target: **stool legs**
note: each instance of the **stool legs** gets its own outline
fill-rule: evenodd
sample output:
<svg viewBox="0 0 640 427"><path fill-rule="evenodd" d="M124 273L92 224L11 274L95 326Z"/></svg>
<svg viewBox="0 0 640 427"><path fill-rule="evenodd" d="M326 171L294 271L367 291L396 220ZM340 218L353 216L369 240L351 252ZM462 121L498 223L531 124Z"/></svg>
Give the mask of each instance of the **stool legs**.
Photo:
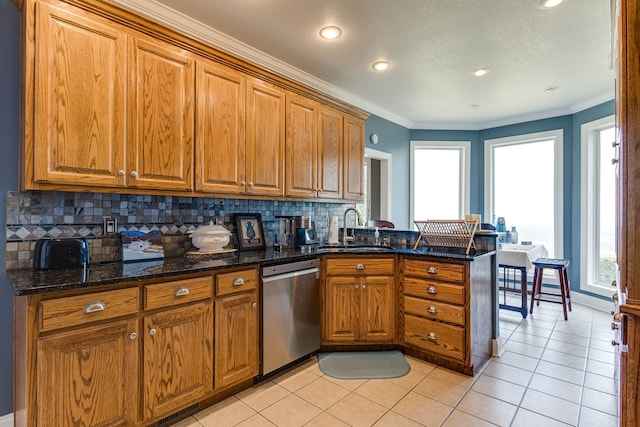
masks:
<svg viewBox="0 0 640 427"><path fill-rule="evenodd" d="M568 276L566 268L557 269L560 283L560 292L561 302L550 300L542 300L542 294L554 295L558 296L557 294L553 294L542 292L542 282L544 267L535 266L532 288L532 294L529 313L533 313L534 307L534 301L536 306L539 306L541 300L551 302L562 304L563 308L564 319L568 321L568 316L567 309L572 312L570 293L570 289Z"/></svg>

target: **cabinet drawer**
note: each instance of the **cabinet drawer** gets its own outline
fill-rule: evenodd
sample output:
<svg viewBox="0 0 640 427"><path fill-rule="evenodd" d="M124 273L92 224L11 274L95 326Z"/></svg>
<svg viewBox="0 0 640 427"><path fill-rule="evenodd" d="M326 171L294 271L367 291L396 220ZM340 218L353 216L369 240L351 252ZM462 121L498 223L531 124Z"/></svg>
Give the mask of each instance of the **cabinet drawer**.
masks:
<svg viewBox="0 0 640 427"><path fill-rule="evenodd" d="M463 264L447 263L433 261L421 260L405 259L404 264L404 275L422 277L437 280L442 280L459 282L463 282L465 278L465 267Z"/></svg>
<svg viewBox="0 0 640 427"><path fill-rule="evenodd" d="M163 307L194 301L212 297L212 286L213 280L211 276L189 279L168 282L148 285L145 286L145 309L153 309Z"/></svg>
<svg viewBox="0 0 640 427"><path fill-rule="evenodd" d="M85 295L48 300L40 302L41 322L41 330L49 330L64 327L72 326L95 321L113 318L134 313L138 310L138 287L118 290L93 293Z"/></svg>
<svg viewBox="0 0 640 427"><path fill-rule="evenodd" d="M257 269L249 269L233 272L220 274L216 275L216 296L225 295L257 288L257 280L258 276Z"/></svg>
<svg viewBox="0 0 640 427"><path fill-rule="evenodd" d="M464 286L460 285L417 279L410 277L404 277L403 292L405 294L432 300L443 301L463 305L465 301L464 294L465 294L465 290Z"/></svg>
<svg viewBox="0 0 640 427"><path fill-rule="evenodd" d="M465 360L465 333L464 328L457 326L442 323L409 315L405 315L405 323L404 342L429 351L460 360Z"/></svg>
<svg viewBox="0 0 640 427"><path fill-rule="evenodd" d="M364 258L329 258L326 260L327 272L328 275L342 275L365 274L369 275L376 274L387 274L392 275L394 272L394 266L395 262L394 258L379 258L368 257Z"/></svg>
<svg viewBox="0 0 640 427"><path fill-rule="evenodd" d="M458 324L464 326L465 317L464 314L464 307L435 301L427 299L417 298L409 296L404 296L404 309L405 313L412 314L436 320Z"/></svg>

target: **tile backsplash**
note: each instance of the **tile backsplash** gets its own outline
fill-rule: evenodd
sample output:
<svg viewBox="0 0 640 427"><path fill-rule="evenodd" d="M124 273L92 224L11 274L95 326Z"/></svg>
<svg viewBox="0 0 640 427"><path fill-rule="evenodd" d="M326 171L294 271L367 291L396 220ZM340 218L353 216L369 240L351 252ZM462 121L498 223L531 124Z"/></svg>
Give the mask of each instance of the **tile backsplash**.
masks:
<svg viewBox="0 0 640 427"><path fill-rule="evenodd" d="M337 215L341 218L345 209L355 205L340 203L283 201L185 197L91 193L78 193L47 191L7 192L6 242L6 269L31 268L35 243L39 238L86 237L89 242L91 263L119 260L121 243L119 236L103 236L103 218L114 217L118 219L118 230L162 231L165 256L180 256L192 248L187 232L218 217L224 217L225 226L234 232L233 214L238 213L261 213L266 245L273 246L275 217L281 215L308 215L315 221L319 236L326 238L330 215Z"/></svg>

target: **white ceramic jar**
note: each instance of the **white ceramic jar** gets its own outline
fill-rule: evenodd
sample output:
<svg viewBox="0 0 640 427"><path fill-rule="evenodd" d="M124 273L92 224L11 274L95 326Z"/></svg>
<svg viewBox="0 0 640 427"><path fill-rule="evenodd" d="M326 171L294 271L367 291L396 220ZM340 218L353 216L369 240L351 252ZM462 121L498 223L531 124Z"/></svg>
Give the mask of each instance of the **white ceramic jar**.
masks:
<svg viewBox="0 0 640 427"><path fill-rule="evenodd" d="M196 230L189 233L192 240L192 244L202 252L210 252L221 251L230 241L231 232L221 225L214 225L213 220L207 225L200 225Z"/></svg>

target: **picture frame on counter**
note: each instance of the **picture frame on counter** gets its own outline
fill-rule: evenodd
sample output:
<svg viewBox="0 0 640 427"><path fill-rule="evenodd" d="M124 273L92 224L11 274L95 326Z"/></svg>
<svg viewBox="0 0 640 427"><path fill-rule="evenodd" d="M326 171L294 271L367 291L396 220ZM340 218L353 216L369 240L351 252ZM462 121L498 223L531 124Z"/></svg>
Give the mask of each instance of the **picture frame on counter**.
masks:
<svg viewBox="0 0 640 427"><path fill-rule="evenodd" d="M245 214L235 214L235 221L238 240L238 251L266 249L265 241L262 223L261 214L259 213L249 213Z"/></svg>

